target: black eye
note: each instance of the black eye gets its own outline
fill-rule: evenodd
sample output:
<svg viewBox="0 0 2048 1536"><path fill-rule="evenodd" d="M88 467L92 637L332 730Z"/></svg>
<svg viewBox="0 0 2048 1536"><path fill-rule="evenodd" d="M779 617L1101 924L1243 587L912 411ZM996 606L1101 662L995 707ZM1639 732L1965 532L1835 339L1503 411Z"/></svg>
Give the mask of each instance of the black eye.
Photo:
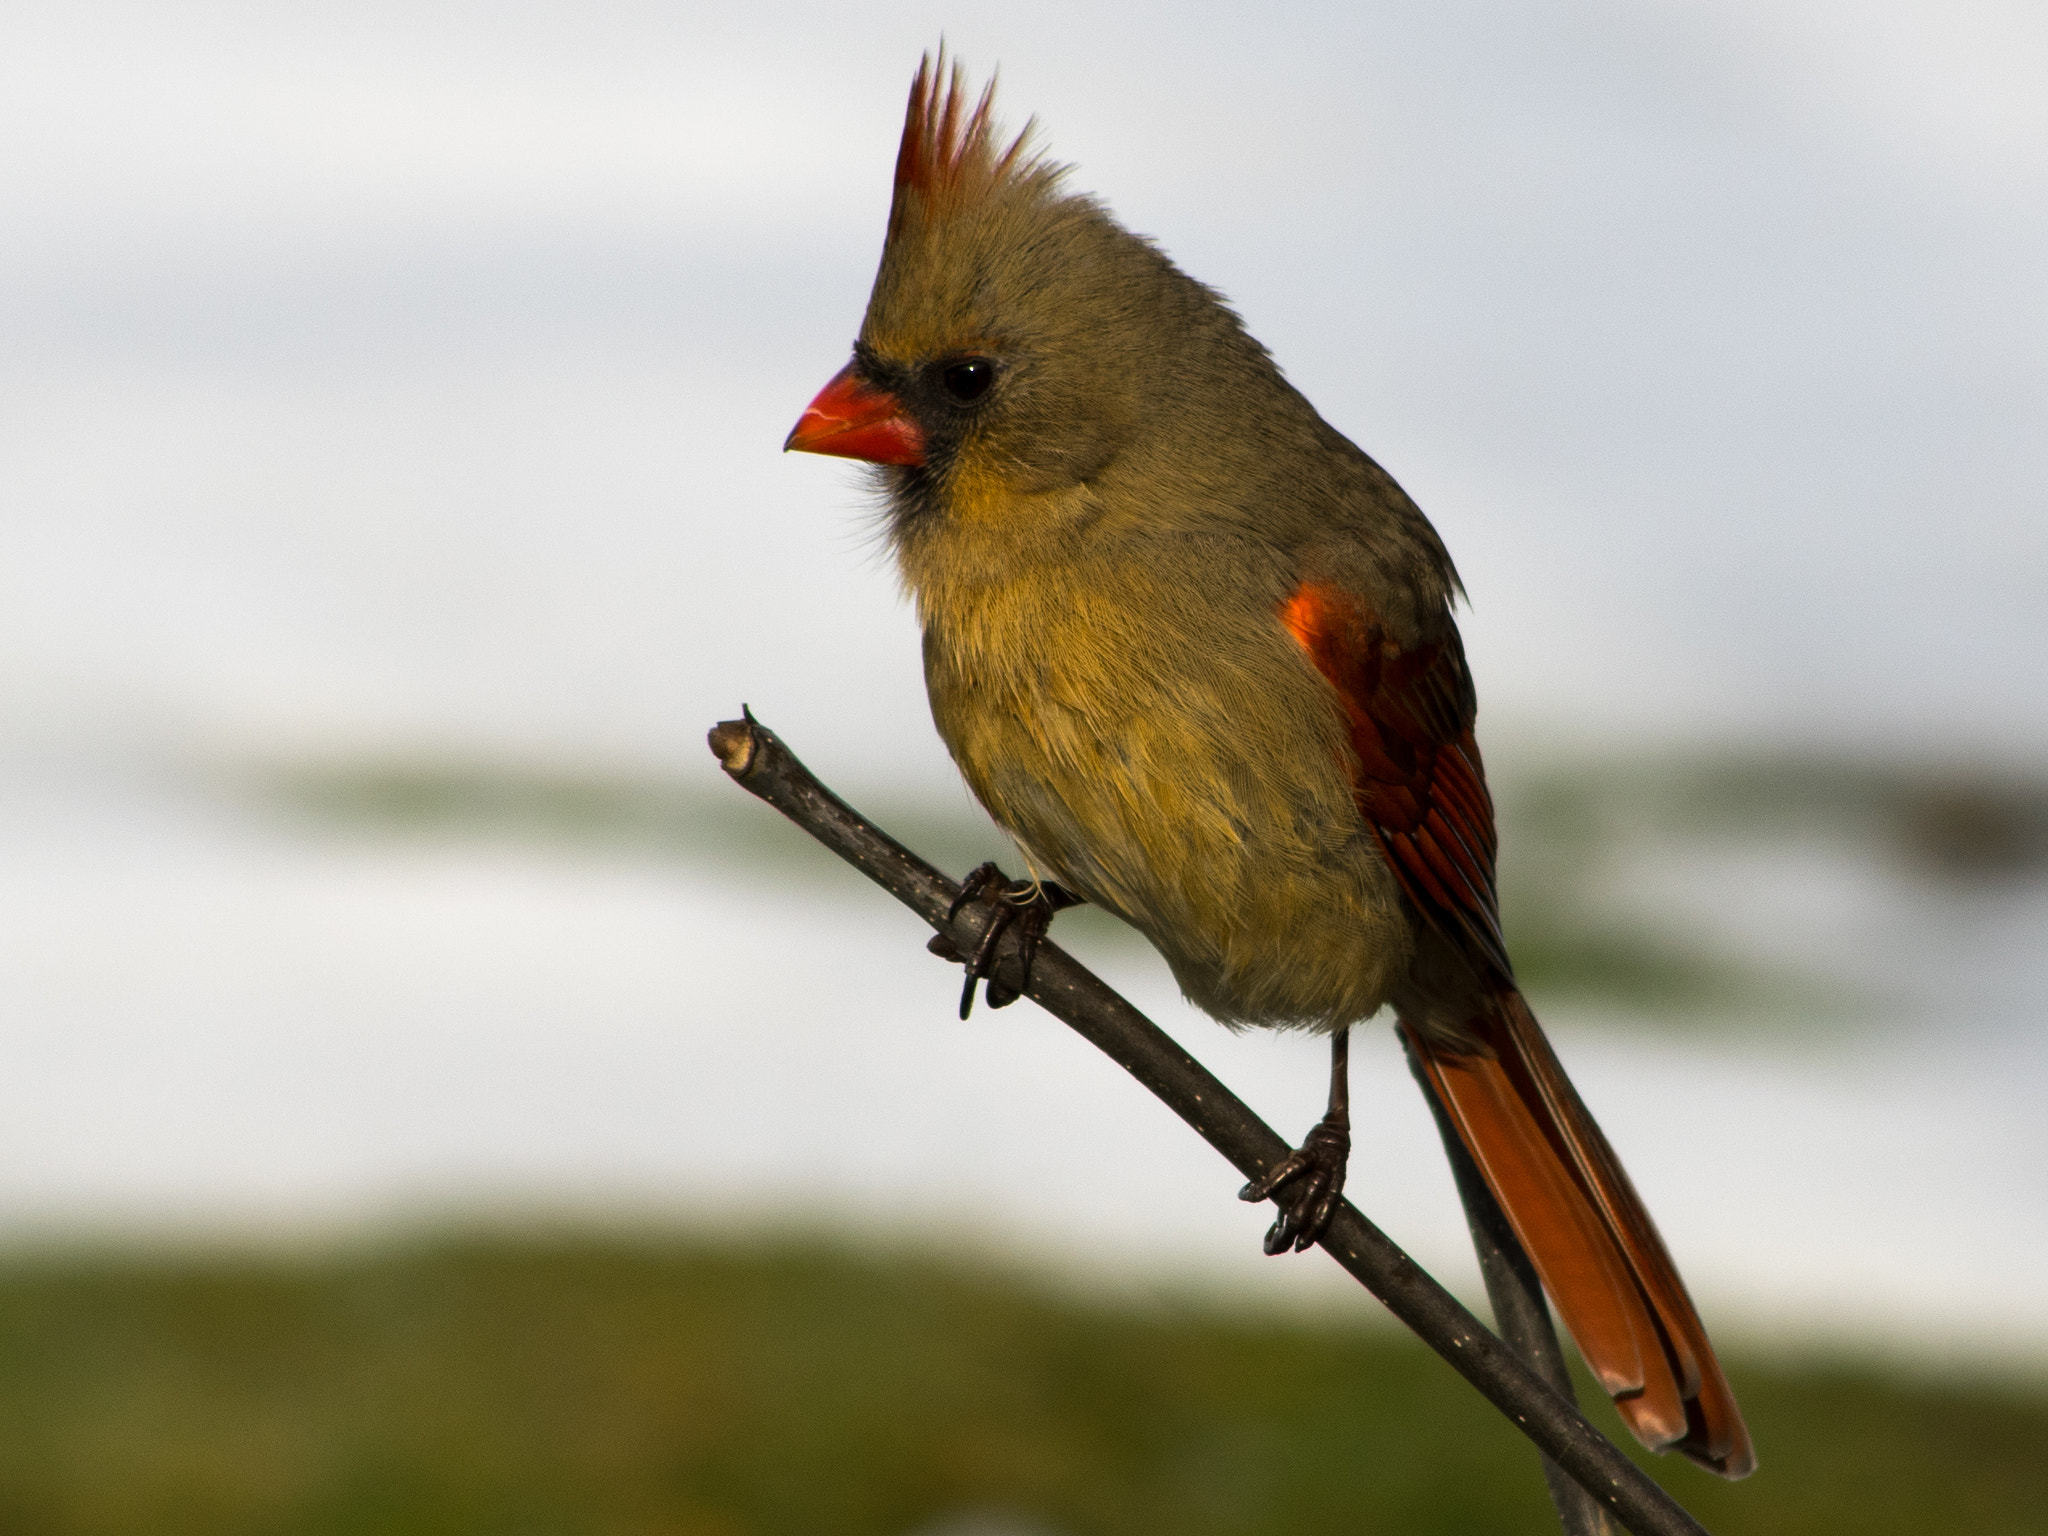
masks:
<svg viewBox="0 0 2048 1536"><path fill-rule="evenodd" d="M989 359L973 358L953 363L944 369L941 380L948 393L961 402L971 402L985 394L994 381L996 370L994 365Z"/></svg>

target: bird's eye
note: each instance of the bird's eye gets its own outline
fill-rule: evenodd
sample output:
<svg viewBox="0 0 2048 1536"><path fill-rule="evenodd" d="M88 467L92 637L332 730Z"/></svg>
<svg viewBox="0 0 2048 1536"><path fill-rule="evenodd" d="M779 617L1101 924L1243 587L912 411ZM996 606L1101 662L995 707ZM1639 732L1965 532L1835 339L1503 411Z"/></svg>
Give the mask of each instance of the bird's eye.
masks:
<svg viewBox="0 0 2048 1536"><path fill-rule="evenodd" d="M944 369L941 380L945 388L953 398L964 403L973 401L984 395L993 383L996 371L993 362L983 358L971 358L954 363Z"/></svg>

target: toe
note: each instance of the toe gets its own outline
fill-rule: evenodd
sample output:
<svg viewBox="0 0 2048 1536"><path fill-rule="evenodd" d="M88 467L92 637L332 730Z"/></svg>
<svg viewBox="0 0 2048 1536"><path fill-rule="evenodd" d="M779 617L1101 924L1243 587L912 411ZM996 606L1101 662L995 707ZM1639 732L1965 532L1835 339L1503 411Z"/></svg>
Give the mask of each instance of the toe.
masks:
<svg viewBox="0 0 2048 1536"><path fill-rule="evenodd" d="M1256 1203L1272 1197L1275 1192L1302 1174L1308 1166L1299 1154L1291 1154L1260 1178L1246 1183L1239 1192L1239 1198L1245 1202Z"/></svg>
<svg viewBox="0 0 2048 1536"><path fill-rule="evenodd" d="M1266 1234L1262 1245L1264 1254L1268 1256L1278 1256L1287 1252L1295 1245L1296 1231L1292 1214L1284 1212L1280 1218L1274 1222Z"/></svg>
<svg viewBox="0 0 2048 1536"><path fill-rule="evenodd" d="M1304 1205L1295 1246L1297 1251L1304 1251L1320 1240L1330 1223L1341 1195L1341 1190L1333 1185L1325 1185L1312 1192L1312 1203Z"/></svg>

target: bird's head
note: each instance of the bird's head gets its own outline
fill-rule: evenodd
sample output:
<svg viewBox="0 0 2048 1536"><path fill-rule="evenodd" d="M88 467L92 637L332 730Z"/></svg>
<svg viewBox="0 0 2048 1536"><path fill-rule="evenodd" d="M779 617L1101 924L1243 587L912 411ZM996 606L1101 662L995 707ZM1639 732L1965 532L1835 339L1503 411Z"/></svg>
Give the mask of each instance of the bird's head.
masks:
<svg viewBox="0 0 2048 1536"><path fill-rule="evenodd" d="M1060 190L1064 169L1032 151L1030 126L1003 146L992 121L993 82L971 106L963 74L942 52L936 65L927 57L913 82L897 164L886 246L852 359L810 404L785 446L898 467L888 476L901 501L950 503L1056 491L1089 481L1108 467L1148 420L1169 412L1186 351L1206 333L1223 329L1257 351L1213 294L1180 274L1152 244L1123 230L1097 201Z"/></svg>

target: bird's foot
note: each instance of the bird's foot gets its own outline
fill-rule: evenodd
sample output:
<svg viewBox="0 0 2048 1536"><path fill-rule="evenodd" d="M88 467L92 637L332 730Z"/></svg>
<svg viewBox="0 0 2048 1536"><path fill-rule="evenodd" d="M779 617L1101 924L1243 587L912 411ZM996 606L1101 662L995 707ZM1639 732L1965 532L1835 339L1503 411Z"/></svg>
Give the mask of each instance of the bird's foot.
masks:
<svg viewBox="0 0 2048 1536"><path fill-rule="evenodd" d="M947 933L937 934L927 946L931 953L966 964L966 976L960 1004L960 1018L965 1021L970 1015L977 983L986 980L985 995L990 1008L1002 1008L1022 994L993 976L998 947L1003 935L1014 927L1017 933L1020 987L1028 987L1037 948L1057 911L1080 904L1080 899L1053 883L1033 880L1011 882L993 862L985 862L967 876L946 915L949 923L969 904L984 906L988 916L972 956L962 954Z"/></svg>
<svg viewBox="0 0 2048 1536"><path fill-rule="evenodd" d="M1343 1194L1350 1147L1348 1115L1333 1111L1310 1131L1301 1146L1262 1177L1243 1186L1238 1198L1253 1204L1274 1197L1282 1212L1265 1236L1263 1247L1267 1256L1308 1249L1321 1238Z"/></svg>

